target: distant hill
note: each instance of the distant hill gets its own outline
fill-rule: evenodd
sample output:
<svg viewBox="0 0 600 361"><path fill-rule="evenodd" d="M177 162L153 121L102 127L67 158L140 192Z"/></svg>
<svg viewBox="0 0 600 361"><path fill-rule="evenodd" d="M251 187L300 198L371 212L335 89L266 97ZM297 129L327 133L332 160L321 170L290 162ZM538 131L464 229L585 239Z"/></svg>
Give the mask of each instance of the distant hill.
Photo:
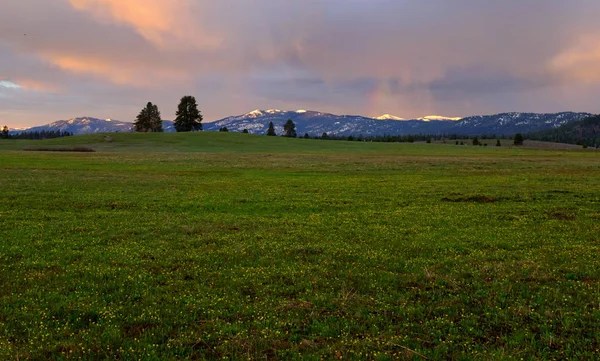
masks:
<svg viewBox="0 0 600 361"><path fill-rule="evenodd" d="M341 136L358 135L368 136L389 135L445 134L468 135L512 135L518 133L530 133L552 129L591 116L589 113L566 112L549 114L527 113L509 113L461 118L455 118L439 116L429 116L417 119L405 119L389 114L376 118L372 118L356 115L337 115L315 111L300 110L294 111L285 111L275 109L257 110L241 115L228 117L211 123L203 123L203 129L207 131L217 131L225 126L230 131L240 132L247 128L249 133L266 134L269 122L273 122L277 134L283 134L283 124L290 118L296 125L298 135L301 136L307 133L311 136L319 136L324 133ZM26 129L30 131L55 130L66 131L76 134L83 134L105 132L130 132L134 124L115 120L86 117L80 117ZM163 128L166 133L175 131L172 121L163 120Z"/></svg>
<svg viewBox="0 0 600 361"><path fill-rule="evenodd" d="M46 125L30 128L25 131L32 131L30 132L42 131L57 130L69 132L75 134L82 134L106 132L129 132L132 128L132 123L125 122L109 119L101 119L90 117L79 117L66 120L60 120Z"/></svg>
<svg viewBox="0 0 600 361"><path fill-rule="evenodd" d="M131 132L133 128L133 124L129 122L124 122L111 119L102 119L91 117L78 117L67 120L61 120L48 124L25 129L17 129L10 131L13 133L17 133L25 131L29 131L33 132L40 131L46 131L57 130L69 132L73 134L86 134L95 133L118 132ZM166 132L175 131L172 121L163 120L163 128Z"/></svg>
<svg viewBox="0 0 600 361"><path fill-rule="evenodd" d="M505 113L493 115L475 116L464 118L451 118L439 116L432 116L409 120L387 114L377 119L352 115L340 115L311 111L284 111L273 109L271 110L256 110L243 115L228 117L215 122L204 124L204 130L218 130L223 127L227 127L231 131L242 131L246 129L251 133L265 134L271 121L275 124L276 134L281 134L283 130L283 124L289 119L294 121L300 136L306 133L312 136L320 135L324 133L347 136L354 135L374 136L379 135L451 134L464 135L512 135L518 133L525 133L554 128L592 115L588 113L565 112L549 114L527 113Z"/></svg>
<svg viewBox="0 0 600 361"><path fill-rule="evenodd" d="M568 123L556 128L527 134L526 139L566 143L593 146L597 147L600 146L600 115L596 115L594 116L590 116L580 120Z"/></svg>

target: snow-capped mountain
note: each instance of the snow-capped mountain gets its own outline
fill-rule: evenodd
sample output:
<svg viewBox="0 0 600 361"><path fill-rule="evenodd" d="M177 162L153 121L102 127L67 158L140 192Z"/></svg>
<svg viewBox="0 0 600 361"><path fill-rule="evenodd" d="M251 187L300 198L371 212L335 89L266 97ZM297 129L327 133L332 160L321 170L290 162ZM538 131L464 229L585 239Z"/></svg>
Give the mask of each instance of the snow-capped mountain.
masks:
<svg viewBox="0 0 600 361"><path fill-rule="evenodd" d="M398 121L411 120L432 121L430 120L445 121L457 121L463 119L460 117L449 117L436 115L432 115L418 118L414 119L408 119L389 114L385 114L383 115L375 118L373 119L382 120L394 120Z"/></svg>
<svg viewBox="0 0 600 361"><path fill-rule="evenodd" d="M69 132L75 134L103 133L116 132L131 132L133 128L133 123L114 120L109 118L105 119L90 117L78 117L67 120L61 120L48 124L25 129L15 129L11 131L14 133L18 133L24 131L32 131L30 132L57 130ZM163 128L165 132L175 132L173 121L163 120Z"/></svg>
<svg viewBox="0 0 600 361"><path fill-rule="evenodd" d="M351 115L340 115L311 111L274 111L257 110L243 115L228 117L212 123L203 124L205 130L218 130L223 127L227 127L231 131L241 132L246 128L250 133L265 134L268 128L269 122L273 122L277 134L282 134L284 123L290 118L296 125L297 132L300 136L306 133L313 136L325 133L339 135L361 135L368 136L377 135L442 134L481 135L486 134L509 135L517 133L524 133L557 127L563 124L590 116L592 114L568 112L549 114L527 113L504 113L495 115L477 116L462 118L446 117L434 115L415 119L404 119L388 114L375 118Z"/></svg>
<svg viewBox="0 0 600 361"><path fill-rule="evenodd" d="M268 128L269 122L273 122L277 134L283 134L283 124L289 119L295 122L298 135L308 134L314 136L326 133L333 135L361 135L365 136L384 135L436 134L479 135L511 135L517 133L526 133L550 129L590 116L592 114L568 112L549 114L527 113L508 113L460 118L453 118L437 116L429 116L417 119L404 119L388 114L375 118L352 115L339 115L307 110L285 111L276 109L262 110L258 109L245 114L229 117L210 123L203 123L203 129L207 131L217 131L225 126L231 131L240 132L247 128L249 133L265 134ZM130 132L134 124L110 119L102 119L86 117L58 121L47 125L26 129L30 131L55 130L67 131L76 134L107 132ZM175 132L173 121L163 120L163 128L165 132Z"/></svg>
<svg viewBox="0 0 600 361"><path fill-rule="evenodd" d="M398 121L405 120L405 118L403 118L393 115L389 114L385 114L383 115L375 118L373 119L382 120L396 120Z"/></svg>
<svg viewBox="0 0 600 361"><path fill-rule="evenodd" d="M429 115L431 116L420 117L422 118L417 118L417 120L428 121L434 120L441 121L457 121L463 119L460 117L448 117L436 115Z"/></svg>
<svg viewBox="0 0 600 361"><path fill-rule="evenodd" d="M125 122L109 119L101 119L90 117L81 117L77 118L73 118L68 120L61 120L45 125L27 129L27 131L32 131L57 130L69 132L75 134L99 133L102 132L128 132L132 130L132 123Z"/></svg>

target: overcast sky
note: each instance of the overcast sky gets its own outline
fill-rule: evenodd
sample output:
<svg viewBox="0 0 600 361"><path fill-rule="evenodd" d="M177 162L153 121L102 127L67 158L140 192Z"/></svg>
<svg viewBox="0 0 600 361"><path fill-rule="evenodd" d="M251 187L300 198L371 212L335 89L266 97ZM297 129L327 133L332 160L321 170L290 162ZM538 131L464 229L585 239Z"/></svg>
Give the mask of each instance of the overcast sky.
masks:
<svg viewBox="0 0 600 361"><path fill-rule="evenodd" d="M148 0L0 0L0 125L24 127L82 115L131 121L148 100L158 105L164 119L173 119L178 100L184 95L195 95L206 122L256 109L310 109L336 113L375 116L388 113L407 118L428 115L462 116L513 111L551 112L568 110L600 113L600 0Z"/></svg>

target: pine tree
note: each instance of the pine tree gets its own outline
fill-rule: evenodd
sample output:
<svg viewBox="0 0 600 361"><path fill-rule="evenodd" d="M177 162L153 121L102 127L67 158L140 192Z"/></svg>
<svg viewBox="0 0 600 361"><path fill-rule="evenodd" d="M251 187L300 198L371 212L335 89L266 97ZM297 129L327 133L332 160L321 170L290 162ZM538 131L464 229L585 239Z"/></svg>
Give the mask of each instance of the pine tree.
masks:
<svg viewBox="0 0 600 361"><path fill-rule="evenodd" d="M138 132L163 132L162 121L160 113L157 106L149 102L148 102L145 108L141 110L137 117L134 123L134 130Z"/></svg>
<svg viewBox="0 0 600 361"><path fill-rule="evenodd" d="M267 132L267 136L276 136L275 130L274 127L272 120L269 124L268 130Z"/></svg>
<svg viewBox="0 0 600 361"><path fill-rule="evenodd" d="M501 145L501 143L500 139L498 139L496 145L498 147L502 146Z"/></svg>
<svg viewBox="0 0 600 361"><path fill-rule="evenodd" d="M305 132L304 139L310 139L310 137L308 133L306 133Z"/></svg>
<svg viewBox="0 0 600 361"><path fill-rule="evenodd" d="M285 123L284 128L284 137L296 138L298 136L297 135L294 122L290 119Z"/></svg>
<svg viewBox="0 0 600 361"><path fill-rule="evenodd" d="M515 146L519 146L523 145L524 141L523 135L519 133L517 133L514 137L514 144Z"/></svg>
<svg viewBox="0 0 600 361"><path fill-rule="evenodd" d="M5 125L2 130L2 138L4 139L8 139L9 135L9 130L7 126Z"/></svg>
<svg viewBox="0 0 600 361"><path fill-rule="evenodd" d="M472 141L472 144L475 146L481 145L480 144L478 137L474 137Z"/></svg>
<svg viewBox="0 0 600 361"><path fill-rule="evenodd" d="M193 131L202 130L202 123L203 117L198 109L196 99L192 96L185 96L181 98L176 114L176 118L174 124L175 128L177 132L188 132Z"/></svg>
<svg viewBox="0 0 600 361"><path fill-rule="evenodd" d="M249 134L248 129L243 129L242 133L244 134L248 134L248 132Z"/></svg>
<svg viewBox="0 0 600 361"><path fill-rule="evenodd" d="M150 103L148 104L153 106L150 109L149 116L150 120L150 124L152 132L163 132L162 119L160 112L157 105L153 105Z"/></svg>

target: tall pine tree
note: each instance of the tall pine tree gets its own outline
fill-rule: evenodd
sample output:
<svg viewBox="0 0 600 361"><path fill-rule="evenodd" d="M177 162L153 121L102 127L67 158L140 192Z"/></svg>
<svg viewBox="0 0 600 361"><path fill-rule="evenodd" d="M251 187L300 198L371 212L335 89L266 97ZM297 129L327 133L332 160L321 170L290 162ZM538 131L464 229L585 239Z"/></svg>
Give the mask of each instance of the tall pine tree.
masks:
<svg viewBox="0 0 600 361"><path fill-rule="evenodd" d="M202 123L203 117L198 109L198 106L196 100L193 96L185 96L181 98L176 114L176 118L174 124L175 128L177 132L186 132L202 130Z"/></svg>
<svg viewBox="0 0 600 361"><path fill-rule="evenodd" d="M138 132L163 132L162 119L159 111L157 106L149 102L145 108L141 110L137 117L134 123L134 130Z"/></svg>
<svg viewBox="0 0 600 361"><path fill-rule="evenodd" d="M7 126L5 125L2 130L1 136L3 137L1 138L7 139L9 136L9 130Z"/></svg>
<svg viewBox="0 0 600 361"><path fill-rule="evenodd" d="M296 138L297 136L295 125L295 123L290 119L285 123L284 128L284 137Z"/></svg>
<svg viewBox="0 0 600 361"><path fill-rule="evenodd" d="M272 120L269 124L269 127L267 132L267 136L276 136L276 135L274 127Z"/></svg>

